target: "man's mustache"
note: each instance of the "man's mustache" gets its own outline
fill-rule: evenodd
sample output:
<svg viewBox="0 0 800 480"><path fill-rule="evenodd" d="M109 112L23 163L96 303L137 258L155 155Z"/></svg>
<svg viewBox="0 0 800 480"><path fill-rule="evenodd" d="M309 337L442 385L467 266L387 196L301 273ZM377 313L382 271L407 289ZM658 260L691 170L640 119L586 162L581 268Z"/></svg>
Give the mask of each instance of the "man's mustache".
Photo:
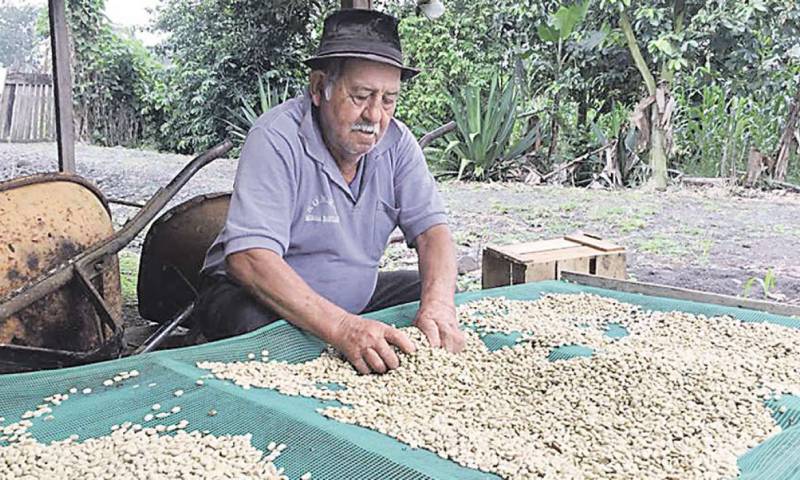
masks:
<svg viewBox="0 0 800 480"><path fill-rule="evenodd" d="M374 124L366 122L357 122L351 127L351 131L357 131L369 134L373 134L378 135L380 131L380 127L379 124Z"/></svg>

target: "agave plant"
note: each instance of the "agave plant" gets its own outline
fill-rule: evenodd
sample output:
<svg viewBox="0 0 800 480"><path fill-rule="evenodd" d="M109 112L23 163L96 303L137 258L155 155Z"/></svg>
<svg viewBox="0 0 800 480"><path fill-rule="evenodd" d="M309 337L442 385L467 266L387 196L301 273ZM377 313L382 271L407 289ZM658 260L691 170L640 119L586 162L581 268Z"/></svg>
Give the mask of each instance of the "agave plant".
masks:
<svg viewBox="0 0 800 480"><path fill-rule="evenodd" d="M464 178L468 167L472 167L471 176L482 180L490 175L499 164L515 159L528 150L535 141L536 131L532 130L526 133L518 140L512 144L512 138L517 117L517 86L513 80L502 80L496 74L492 79L487 98L480 87L471 86L466 88L462 92L451 95L450 105L457 127L456 131L443 153L444 158L455 155L458 166L458 179Z"/></svg>
<svg viewBox="0 0 800 480"><path fill-rule="evenodd" d="M230 127L231 136L243 143L249 130L258 117L267 111L288 99L290 95L289 86L289 82L286 82L282 92L272 87L269 81L265 82L262 76L258 76L258 82L259 92L258 105L254 105L245 95L239 95L241 106L237 109L228 109L234 121L224 120Z"/></svg>

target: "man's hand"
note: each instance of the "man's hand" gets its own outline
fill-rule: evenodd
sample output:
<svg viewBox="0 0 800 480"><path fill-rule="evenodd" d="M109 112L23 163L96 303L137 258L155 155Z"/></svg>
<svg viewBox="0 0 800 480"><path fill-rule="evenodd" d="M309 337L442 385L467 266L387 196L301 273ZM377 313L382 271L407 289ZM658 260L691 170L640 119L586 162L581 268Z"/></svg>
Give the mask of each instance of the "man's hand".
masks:
<svg viewBox="0 0 800 480"><path fill-rule="evenodd" d="M341 352L359 373L366 374L371 372L382 373L395 369L400 365L399 359L391 345L397 346L404 352L408 354L415 352L415 346L406 335L392 326L376 321L363 318L356 315L346 314L338 323L330 342L337 350Z"/></svg>
<svg viewBox="0 0 800 480"><path fill-rule="evenodd" d="M464 349L466 341L464 333L460 330L456 315L455 307L450 303L434 300L436 301L423 302L417 314L413 324L425 334L433 348L442 347L451 352L456 353Z"/></svg>

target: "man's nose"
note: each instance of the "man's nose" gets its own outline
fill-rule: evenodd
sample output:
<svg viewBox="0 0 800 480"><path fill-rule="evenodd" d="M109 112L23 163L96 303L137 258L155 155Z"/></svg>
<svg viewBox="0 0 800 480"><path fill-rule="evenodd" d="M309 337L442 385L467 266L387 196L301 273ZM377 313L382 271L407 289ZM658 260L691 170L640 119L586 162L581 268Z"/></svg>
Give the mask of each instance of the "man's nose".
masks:
<svg viewBox="0 0 800 480"><path fill-rule="evenodd" d="M367 121L375 124L380 122L381 116L381 110L380 101L375 98L370 99L370 100L362 113L362 117Z"/></svg>

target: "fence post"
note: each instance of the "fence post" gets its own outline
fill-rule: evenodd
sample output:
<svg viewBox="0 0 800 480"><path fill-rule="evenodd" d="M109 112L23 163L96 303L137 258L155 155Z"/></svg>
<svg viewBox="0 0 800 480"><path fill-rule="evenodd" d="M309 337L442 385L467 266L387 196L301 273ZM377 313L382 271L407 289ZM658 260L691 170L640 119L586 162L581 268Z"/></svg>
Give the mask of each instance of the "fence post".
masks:
<svg viewBox="0 0 800 480"><path fill-rule="evenodd" d="M75 173L74 136L73 109L72 100L72 83L70 65L70 55L68 43L65 9L65 0L48 0L51 38L51 46L53 61L53 81L56 112L56 130L58 142L59 168L61 172Z"/></svg>

